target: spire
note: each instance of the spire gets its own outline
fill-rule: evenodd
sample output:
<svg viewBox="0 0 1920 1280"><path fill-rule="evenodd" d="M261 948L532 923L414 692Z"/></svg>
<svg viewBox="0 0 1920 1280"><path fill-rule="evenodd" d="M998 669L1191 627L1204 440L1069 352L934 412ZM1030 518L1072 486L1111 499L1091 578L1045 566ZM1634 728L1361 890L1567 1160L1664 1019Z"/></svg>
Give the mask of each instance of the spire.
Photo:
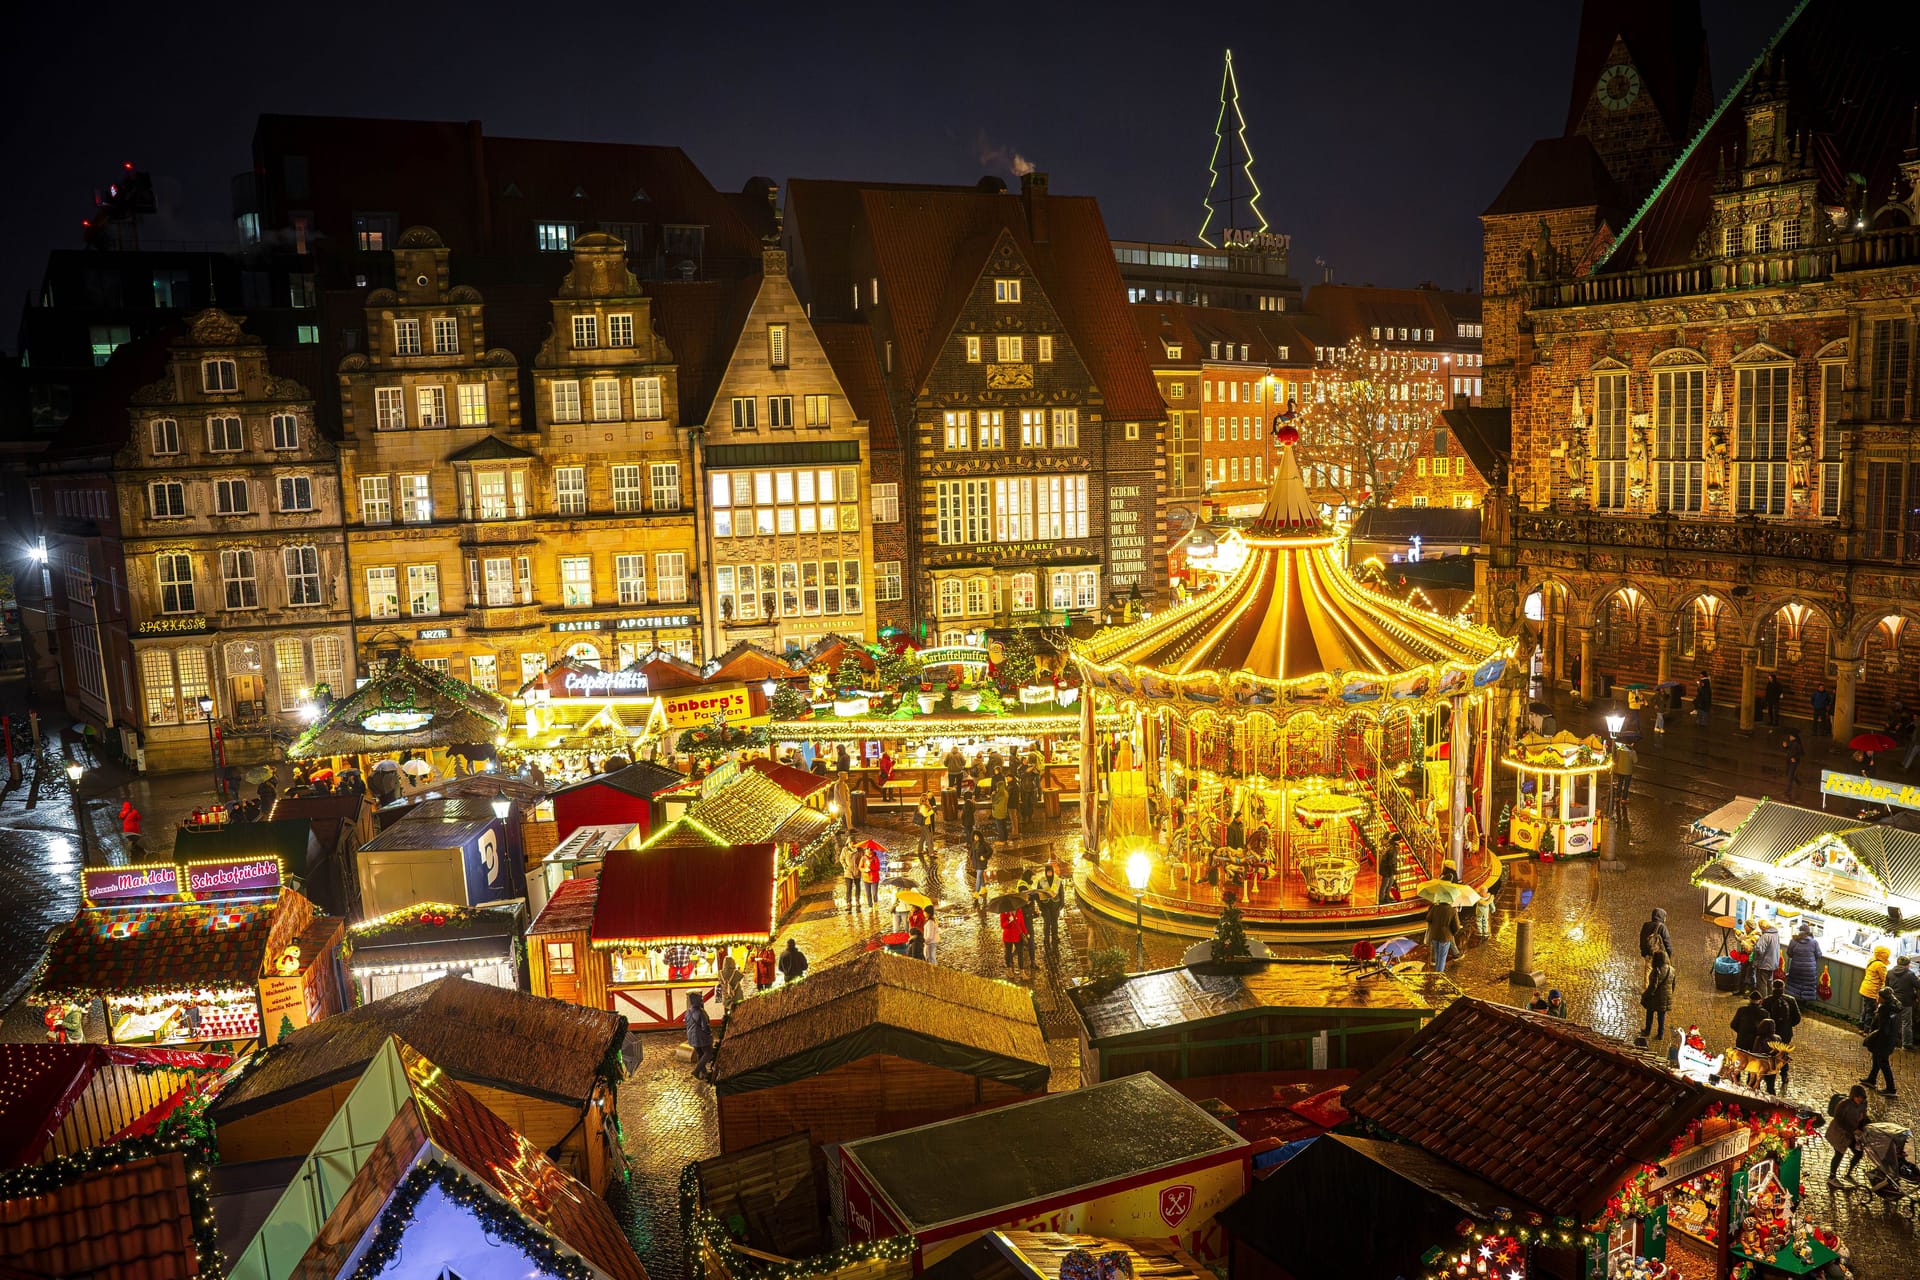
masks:
<svg viewBox="0 0 1920 1280"><path fill-rule="evenodd" d="M1256 531L1267 534L1287 532L1321 532L1323 527L1318 508L1309 496L1294 453L1300 432L1290 424L1282 421L1274 430L1274 439L1281 447L1281 456L1270 485L1268 498L1255 524Z"/></svg>
<svg viewBox="0 0 1920 1280"><path fill-rule="evenodd" d="M1246 146L1246 123L1239 104L1239 93L1230 49L1226 51L1220 93L1220 111L1214 128L1215 144L1209 163L1209 185L1203 199L1204 217L1197 239L1209 247L1231 242L1230 231L1266 232L1268 224L1258 205L1262 193L1252 171L1253 159ZM1235 205L1243 204L1253 226L1239 227ZM1209 237L1217 212L1220 216L1219 242ZM1224 180L1225 193L1218 207L1213 196Z"/></svg>

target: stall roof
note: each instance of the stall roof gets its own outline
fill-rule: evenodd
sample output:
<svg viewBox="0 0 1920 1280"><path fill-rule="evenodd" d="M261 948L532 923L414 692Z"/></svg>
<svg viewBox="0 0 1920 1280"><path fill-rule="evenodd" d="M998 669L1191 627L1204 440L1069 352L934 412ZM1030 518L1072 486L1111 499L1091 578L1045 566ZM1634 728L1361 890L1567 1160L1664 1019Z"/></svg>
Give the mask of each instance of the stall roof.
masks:
<svg viewBox="0 0 1920 1280"><path fill-rule="evenodd" d="M508 724L508 703L497 695L438 672L403 654L390 660L382 671L360 688L335 701L288 749L289 758L393 752L452 746L489 744ZM369 727L368 720L383 715L395 728Z"/></svg>
<svg viewBox="0 0 1920 1280"><path fill-rule="evenodd" d="M1819 900L1817 908L1808 903L1801 903L1797 893L1761 873L1744 873L1722 861L1716 860L1701 868L1694 877L1695 884L1713 884L1760 899L1792 906L1804 905L1823 915L1878 930L1885 930L1890 923L1885 901L1840 892L1829 893Z"/></svg>
<svg viewBox="0 0 1920 1280"><path fill-rule="evenodd" d="M526 930L527 937L586 931L592 927L600 883L598 877L579 877L564 881L551 896L539 915Z"/></svg>
<svg viewBox="0 0 1920 1280"><path fill-rule="evenodd" d="M1662 1059L1575 1023L1464 996L1359 1078L1344 1094L1344 1106L1355 1116L1553 1214L1585 1220L1597 1213L1635 1165L1667 1153L1667 1144L1714 1101L1752 1107L1769 1102L1757 1095L1712 1089L1673 1073ZM1795 1106L1782 1098L1779 1110Z"/></svg>
<svg viewBox="0 0 1920 1280"><path fill-rule="evenodd" d="M1185 1252L1156 1240L1129 1241L1057 1232L1017 1231L990 1231L923 1270L919 1280L1059 1280L1067 1257L1077 1250L1099 1257L1118 1252L1127 1259L1132 1280L1213 1280L1213 1273Z"/></svg>
<svg viewBox="0 0 1920 1280"><path fill-rule="evenodd" d="M597 1274L624 1280L645 1280L645 1274L607 1205L459 1085L453 1076L397 1037L388 1036L368 1062L365 1071L253 1238L237 1253L231 1273L237 1280L280 1280L302 1274L381 1226L401 1180L423 1160L449 1163L467 1180L483 1185L512 1210L591 1263Z"/></svg>
<svg viewBox="0 0 1920 1280"><path fill-rule="evenodd" d="M764 758L757 758L748 762L746 767L765 776L797 799L804 800L831 786L833 781L830 777Z"/></svg>
<svg viewBox="0 0 1920 1280"><path fill-rule="evenodd" d="M428 796L476 798L490 803L498 795L504 794L517 804L526 805L537 801L549 794L550 787L525 778L499 772L479 772L447 778L433 787Z"/></svg>
<svg viewBox="0 0 1920 1280"><path fill-rule="evenodd" d="M1860 829L1868 825L1835 813L1786 804L1763 798L1732 831L1730 841L1721 849L1722 855L1735 855L1762 862L1772 862L1815 841L1824 835Z"/></svg>
<svg viewBox="0 0 1920 1280"><path fill-rule="evenodd" d="M253 988L263 974L269 937L279 905L275 902L228 905L221 903L178 903L150 908L105 910L83 909L54 943L36 990L45 998L209 989L219 991ZM114 926L126 926L125 937L109 936Z"/></svg>
<svg viewBox="0 0 1920 1280"><path fill-rule="evenodd" d="M639 829L636 823L593 825L577 827L543 857L543 861L575 861L599 857L612 850L623 846Z"/></svg>
<svg viewBox="0 0 1920 1280"><path fill-rule="evenodd" d="M361 1074L391 1034L401 1037L458 1079L581 1106L591 1097L606 1055L623 1033L624 1020L619 1015L448 976L301 1028L261 1054L223 1093L209 1113L215 1123L257 1112Z"/></svg>
<svg viewBox="0 0 1920 1280"><path fill-rule="evenodd" d="M1357 972L1351 963L1337 958L1275 958L1258 968L1229 972L1180 967L1128 975L1115 984L1083 985L1066 992L1094 1044L1123 1040L1131 1036L1269 1010L1357 1009L1399 1013L1431 1013L1435 1008L1414 989L1386 971Z"/></svg>
<svg viewBox="0 0 1920 1280"><path fill-rule="evenodd" d="M452 848L463 845L499 822L489 813L484 817L442 817L414 812L401 819L374 839L361 847L362 852Z"/></svg>
<svg viewBox="0 0 1920 1280"><path fill-rule="evenodd" d="M262 821L230 823L222 827L183 827L178 831L173 858L178 862L218 859L247 859L270 855L279 858L289 875L302 877L306 874L311 846L317 843L312 822L303 816Z"/></svg>
<svg viewBox="0 0 1920 1280"><path fill-rule="evenodd" d="M787 788L766 774L744 769L723 786L689 808L688 815L729 843L768 842L800 805Z"/></svg>
<svg viewBox="0 0 1920 1280"><path fill-rule="evenodd" d="M1753 797L1737 796L1694 822L1694 828L1720 833L1730 833L1749 817L1761 801Z"/></svg>
<svg viewBox="0 0 1920 1280"><path fill-rule="evenodd" d="M841 1150L856 1160L905 1217L908 1231L921 1231L1248 1146L1246 1142L1156 1076L1144 1072L1089 1087L846 1144Z"/></svg>
<svg viewBox="0 0 1920 1280"><path fill-rule="evenodd" d="M686 775L660 765L645 761L636 761L617 771L594 775L554 791L555 796L596 786L606 786L637 797L649 799L687 781Z"/></svg>
<svg viewBox="0 0 1920 1280"><path fill-rule="evenodd" d="M206 1273L199 1267L193 1230L192 1173L181 1153L171 1152L102 1169L38 1194L0 1201L0 1275L25 1278L58 1276L66 1280L182 1280Z"/></svg>
<svg viewBox="0 0 1920 1280"><path fill-rule="evenodd" d="M330 792L316 795L278 795L269 813L269 822L298 821L309 826L315 839L323 850L332 850L338 845L341 827L354 825L361 819L364 809L373 804L372 798L363 793ZM269 824L254 823L243 825L256 826Z"/></svg>
<svg viewBox="0 0 1920 1280"><path fill-rule="evenodd" d="M440 927L427 924L395 924L363 937L355 937L350 963L355 970L404 963L495 961L512 954L514 941L519 934L520 904L516 899L507 909L483 909L460 913L458 919Z"/></svg>
<svg viewBox="0 0 1920 1280"><path fill-rule="evenodd" d="M637 851L614 851L604 862L590 940L595 946L658 945L675 942L763 941L772 935L774 925L775 845L764 842L701 848L659 844Z"/></svg>
<svg viewBox="0 0 1920 1280"><path fill-rule="evenodd" d="M229 1055L99 1044L0 1043L0 1079L8 1082L0 1095L0 1168L33 1162L41 1154L78 1098L100 1070L112 1065L161 1067L182 1070L220 1070L231 1062Z"/></svg>
<svg viewBox="0 0 1920 1280"><path fill-rule="evenodd" d="M1890 896L1920 901L1920 834L1884 824L1864 823L1832 813L1762 800L1720 849L1720 860L1706 865L1696 876L1696 880L1713 879L1772 900L1782 900L1778 890L1751 880L1752 872L1741 866L1729 866L1726 860L1738 858L1749 864L1774 865L1829 835L1841 841L1881 880ZM1874 900L1840 892L1830 894L1816 909L1829 914L1845 914L1863 924L1885 925L1886 906Z"/></svg>
<svg viewBox="0 0 1920 1280"><path fill-rule="evenodd" d="M774 842L794 845L804 849L832 827L835 820L828 815L810 808L802 807L794 810L770 835Z"/></svg>
<svg viewBox="0 0 1920 1280"><path fill-rule="evenodd" d="M1420 1257L1435 1244L1458 1239L1456 1224L1463 1215L1484 1222L1497 1221L1502 1208L1514 1215L1537 1211L1532 1206L1412 1145L1328 1134L1315 1138L1298 1154L1220 1213L1216 1219L1236 1239L1295 1276L1420 1274ZM1370 1229L1360 1233L1325 1230L1326 1223L1344 1220L1367 1224Z"/></svg>
<svg viewBox="0 0 1920 1280"><path fill-rule="evenodd" d="M713 682L730 681L756 682L769 678L782 680L791 679L802 674L784 659L749 641L741 641L715 660L715 666L708 679Z"/></svg>
<svg viewBox="0 0 1920 1280"><path fill-rule="evenodd" d="M874 951L816 972L803 983L785 986L741 1004L732 1013L717 1064L719 1094L734 1094L788 1084L880 1052L1012 1085L1030 1093L1047 1089L1049 1060L1029 990L884 951Z"/></svg>

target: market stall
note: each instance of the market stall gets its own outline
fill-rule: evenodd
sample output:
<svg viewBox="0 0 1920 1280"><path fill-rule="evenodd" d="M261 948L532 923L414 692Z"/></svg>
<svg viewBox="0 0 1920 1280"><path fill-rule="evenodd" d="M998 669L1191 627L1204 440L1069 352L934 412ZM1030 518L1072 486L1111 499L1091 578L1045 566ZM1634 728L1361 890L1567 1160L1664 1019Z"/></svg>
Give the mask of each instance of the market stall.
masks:
<svg viewBox="0 0 1920 1280"><path fill-rule="evenodd" d="M1550 738L1531 734L1521 737L1501 763L1515 771L1516 780L1507 841L1516 849L1539 854L1544 860L1596 854L1604 844L1606 819L1600 781L1611 772L1612 749L1597 737L1582 738L1563 731Z"/></svg>
<svg viewBox="0 0 1920 1280"><path fill-rule="evenodd" d="M1789 1099L1696 1081L1671 1071L1662 1059L1578 1024L1464 997L1354 1083L1343 1099L1359 1133L1390 1138L1485 1184L1498 1197L1464 1218L1423 1256L1428 1280L1452 1277L1458 1255L1513 1243L1515 1268L1523 1273L1625 1280L1637 1274L1715 1280L1770 1274L1765 1268L1801 1275L1842 1254L1835 1236L1800 1217L1802 1144L1825 1121ZM1467 1093L1477 1114L1504 1118L1499 1126L1463 1122L1460 1107Z"/></svg>
<svg viewBox="0 0 1920 1280"><path fill-rule="evenodd" d="M597 988L607 990L609 1007L640 1027L669 1026L680 1022L689 996L711 990L719 973L720 956L728 951L745 967L753 949L770 943L777 921L777 847L771 842L723 845L685 822L661 831L643 849L609 854L598 879L584 882L594 885L594 910L588 936L590 951L575 958L598 969L592 980L580 982L581 994Z"/></svg>
<svg viewBox="0 0 1920 1280"><path fill-rule="evenodd" d="M265 1037L271 1043L288 1026L298 1027L341 1010L342 996L335 955L344 927L339 919L318 916L308 899L285 885L277 859L145 864L82 871L82 909L54 942L32 1000L41 1004L104 1001L110 1043L232 1045Z"/></svg>
<svg viewBox="0 0 1920 1280"><path fill-rule="evenodd" d="M597 876L607 854L616 850L631 850L640 848L645 832L632 822L577 828L536 863L527 868L528 910L537 917L564 881L579 877Z"/></svg>
<svg viewBox="0 0 1920 1280"><path fill-rule="evenodd" d="M825 812L829 787L824 777L759 760L744 767L723 766L698 783L699 797L684 812L683 822L704 837L722 845L774 844L777 853L776 919L783 918L798 903L802 873L810 861L831 859L843 821Z"/></svg>
<svg viewBox="0 0 1920 1280"><path fill-rule="evenodd" d="M1237 895L1250 934L1332 938L1396 933L1427 906L1412 890L1455 861L1462 882L1484 889L1499 873L1484 843L1492 744L1503 699L1496 693L1514 646L1507 638L1389 597L1357 581L1346 566L1342 533L1327 527L1306 491L1289 441L1261 516L1245 532L1246 560L1223 585L1191 602L1075 643L1073 656L1091 689L1114 699L1123 724L1107 732L1087 703L1082 715L1082 756L1096 767L1083 781L1083 797L1106 801L1082 810L1087 843L1099 856L1076 869L1082 904L1132 924L1137 906L1130 866L1150 872L1139 893L1149 926L1196 937L1210 932L1227 892ZM1381 884L1381 855L1397 849L1396 877Z"/></svg>
<svg viewBox="0 0 1920 1280"><path fill-rule="evenodd" d="M725 706L744 716L745 686L655 687L646 668L637 663L622 670L604 670L566 658L528 681L514 697L510 710L511 726L500 751L504 765L515 770L536 763L545 775L556 780L574 780L602 770L610 759L629 760L651 758L662 751L674 731L712 718L710 707Z"/></svg>
<svg viewBox="0 0 1920 1280"><path fill-rule="evenodd" d="M638 761L612 771L597 773L556 789L551 797L555 839L563 840L580 826L631 823L639 826L644 835L664 826L670 818L659 811L659 797L684 785L688 780L684 774L652 762Z"/></svg>
<svg viewBox="0 0 1920 1280"><path fill-rule="evenodd" d="M917 1240L917 1270L933 1264L991 1229L1016 1228L1085 1232L1176 1246L1206 1262L1223 1257L1222 1238L1213 1216L1244 1193L1250 1178L1248 1143L1152 1073L1142 1072L1118 1080L845 1144L839 1148L844 1215L849 1243L910 1234Z"/></svg>
<svg viewBox="0 0 1920 1280"><path fill-rule="evenodd" d="M354 691L333 701L287 750L289 759L309 761L325 760L336 772L353 767L369 778L372 761L402 755L427 761L430 770L410 775L417 783L421 778L457 773L453 748L490 749L508 726L508 705L500 696L429 668L407 655L390 658L379 672Z"/></svg>
<svg viewBox="0 0 1920 1280"><path fill-rule="evenodd" d="M148 1127L170 1113L231 1065L230 1055L186 1050L102 1045L95 1043L0 1043L0 1077L7 1085L0 1093L0 1168L43 1163L105 1145L130 1126Z"/></svg>
<svg viewBox="0 0 1920 1280"><path fill-rule="evenodd" d="M1819 948L1819 970L1813 983L1795 985L1820 994L1802 1002L1859 1021L1866 1011L1859 989L1866 968L1882 950L1884 959L1920 952L1920 834L1891 826L1861 822L1835 813L1761 800L1733 829L1716 856L1694 873L1706 915L1726 921L1729 929L1743 929L1756 918L1772 921L1781 943L1789 943L1805 925Z"/></svg>
<svg viewBox="0 0 1920 1280"><path fill-rule="evenodd" d="M425 904L446 903L469 907L524 895L525 876L516 851L505 837L504 820L494 815L490 803L476 799L424 801L356 853L363 913L373 918Z"/></svg>
<svg viewBox="0 0 1920 1280"><path fill-rule="evenodd" d="M430 902L411 906L355 924L349 930L341 952L353 983L356 1004L364 1005L452 974L511 991L520 989L519 939L526 912L525 904L517 899L475 907Z"/></svg>

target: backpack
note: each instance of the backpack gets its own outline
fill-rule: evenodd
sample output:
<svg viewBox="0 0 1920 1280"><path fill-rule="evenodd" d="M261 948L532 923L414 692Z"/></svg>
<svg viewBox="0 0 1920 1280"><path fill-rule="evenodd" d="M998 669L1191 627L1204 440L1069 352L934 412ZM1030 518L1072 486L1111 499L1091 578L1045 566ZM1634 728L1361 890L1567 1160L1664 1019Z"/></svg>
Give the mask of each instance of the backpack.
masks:
<svg viewBox="0 0 1920 1280"><path fill-rule="evenodd" d="M1826 1114L1831 1118L1836 1118L1839 1106L1846 1100L1846 1095L1836 1092L1831 1094L1826 1107Z"/></svg>
<svg viewBox="0 0 1920 1280"><path fill-rule="evenodd" d="M1640 954L1645 958L1650 958L1656 949L1660 949L1657 944L1658 932L1658 923L1650 921L1641 925L1640 940Z"/></svg>

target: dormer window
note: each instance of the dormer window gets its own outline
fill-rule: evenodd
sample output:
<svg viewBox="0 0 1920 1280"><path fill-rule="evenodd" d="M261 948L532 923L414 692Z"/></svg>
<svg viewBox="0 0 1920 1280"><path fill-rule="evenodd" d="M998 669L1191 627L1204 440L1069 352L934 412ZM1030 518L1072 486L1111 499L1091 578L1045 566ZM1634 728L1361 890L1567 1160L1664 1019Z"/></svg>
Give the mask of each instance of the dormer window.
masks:
<svg viewBox="0 0 1920 1280"><path fill-rule="evenodd" d="M237 366L235 361L228 359L203 360L203 390L210 392L230 392L237 391Z"/></svg>
<svg viewBox="0 0 1920 1280"><path fill-rule="evenodd" d="M393 322L394 354L404 356L421 354L421 323L416 319L400 319Z"/></svg>
<svg viewBox="0 0 1920 1280"><path fill-rule="evenodd" d="M1021 299L1021 283L1020 279L1001 278L995 280L995 299L997 303L1019 303Z"/></svg>
<svg viewBox="0 0 1920 1280"><path fill-rule="evenodd" d="M1216 340L1209 342L1209 358L1215 360L1219 359L1219 353L1220 343Z"/></svg>
<svg viewBox="0 0 1920 1280"><path fill-rule="evenodd" d="M1178 360L1182 359L1183 353L1183 346L1180 344L1166 344L1166 357L1171 360Z"/></svg>

